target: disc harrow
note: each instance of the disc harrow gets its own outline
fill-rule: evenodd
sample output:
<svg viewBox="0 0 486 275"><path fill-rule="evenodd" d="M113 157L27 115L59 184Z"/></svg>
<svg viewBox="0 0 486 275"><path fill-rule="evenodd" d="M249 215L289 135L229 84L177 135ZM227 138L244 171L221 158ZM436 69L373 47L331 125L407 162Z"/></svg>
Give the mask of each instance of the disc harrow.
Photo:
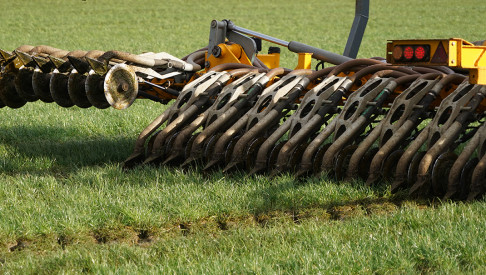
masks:
<svg viewBox="0 0 486 275"><path fill-rule="evenodd" d="M212 21L209 46L196 51L180 59L165 53L145 53L137 55L119 51L68 51L46 46L21 46L11 52L0 50L0 106L14 108L39 100L65 107L126 109L139 97L165 104L175 101L139 134L132 153L123 164L125 171L143 165L195 166L207 171L220 170L227 174L238 169L253 174L261 173L273 176L283 173L289 173L301 178L322 177L344 180L360 179L369 186L379 183L390 184L392 193L406 189L410 196L433 196L447 199L470 200L481 198L486 191L486 86L479 84L481 75L453 69L449 66L393 65L380 58L356 59L327 52L300 43L282 41L235 26L231 21ZM254 41L241 33L269 40L299 53L299 64L292 70L278 66L279 51L272 47L268 55L258 54ZM388 55L403 63L403 51L423 47L419 40L388 47ZM331 63L327 68L312 70L308 61L311 54L322 62ZM463 47L481 47L463 41ZM438 49L438 61L445 54Z"/></svg>

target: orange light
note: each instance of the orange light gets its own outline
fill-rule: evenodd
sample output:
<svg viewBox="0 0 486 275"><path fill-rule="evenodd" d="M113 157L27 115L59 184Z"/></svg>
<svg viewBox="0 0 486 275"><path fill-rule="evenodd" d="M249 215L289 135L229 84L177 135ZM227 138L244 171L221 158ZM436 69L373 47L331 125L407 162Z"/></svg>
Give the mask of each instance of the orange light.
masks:
<svg viewBox="0 0 486 275"><path fill-rule="evenodd" d="M403 56L403 50L401 46L395 46L393 50L392 55L395 60L400 60Z"/></svg>

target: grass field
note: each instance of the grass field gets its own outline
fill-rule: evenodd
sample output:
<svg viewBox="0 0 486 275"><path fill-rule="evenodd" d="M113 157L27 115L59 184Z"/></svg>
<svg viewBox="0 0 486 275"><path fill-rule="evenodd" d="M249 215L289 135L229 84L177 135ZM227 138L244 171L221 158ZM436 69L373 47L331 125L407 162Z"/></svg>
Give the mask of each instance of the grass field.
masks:
<svg viewBox="0 0 486 275"><path fill-rule="evenodd" d="M70 108L64 109L52 104L30 103L18 110L3 108L0 129L0 273L61 273L84 272L107 273L355 273L483 273L486 268L486 203L482 201L471 203L408 200L404 194L391 195L386 185L366 189L361 182L337 182L326 179L310 179L302 183L287 175L276 177L214 174L204 175L196 168L190 171L167 167L145 167L122 173L120 164L130 153L138 133L164 110L164 106L145 101L138 101L126 111ZM165 51L180 57L207 45L210 20L230 18L238 25L286 40L294 40L339 53L343 51L354 14L354 1L201 1L96 1L90 0L50 1L2 0L0 48L11 50L22 44L45 44L67 49L115 49L132 52ZM369 22L359 57L384 56L387 39L460 37L470 41L485 39L480 21L486 10L486 5L481 0L453 1L402 1L372 0ZM282 64L292 68L295 64L295 55L284 53Z"/></svg>

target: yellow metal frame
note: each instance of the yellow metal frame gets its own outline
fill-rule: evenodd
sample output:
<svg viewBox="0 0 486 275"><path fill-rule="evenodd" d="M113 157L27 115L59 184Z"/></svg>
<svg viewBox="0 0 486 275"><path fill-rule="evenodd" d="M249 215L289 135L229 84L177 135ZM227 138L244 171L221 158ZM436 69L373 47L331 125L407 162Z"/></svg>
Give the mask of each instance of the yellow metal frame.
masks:
<svg viewBox="0 0 486 275"><path fill-rule="evenodd" d="M251 62L241 46L238 44L228 44L222 43L218 45L221 50L218 56L210 55L206 54L206 71L216 66L221 64L232 63L240 63L244 64L251 65ZM271 69L280 67L280 53L274 53L270 54L257 54L257 58L264 63L267 67ZM295 69L311 69L312 53L298 53L298 63Z"/></svg>
<svg viewBox="0 0 486 275"><path fill-rule="evenodd" d="M477 46L470 43L464 40L460 39L451 39L449 42L450 53L449 56L449 66L462 68L469 69L469 79L470 83L475 84L486 85L486 46Z"/></svg>
<svg viewBox="0 0 486 275"><path fill-rule="evenodd" d="M294 69L311 69L311 67L312 53L298 53L298 64L296 68Z"/></svg>
<svg viewBox="0 0 486 275"><path fill-rule="evenodd" d="M280 65L280 53L274 53L270 54L257 54L257 58L261 61L269 68L278 68Z"/></svg>
<svg viewBox="0 0 486 275"><path fill-rule="evenodd" d="M250 65L252 65L251 62L241 46L238 44L232 44L230 45L222 43L217 46L221 49L221 51L217 58L215 55L208 55L206 52L206 64L210 65L206 67L206 71L216 66L221 64L232 63L240 63Z"/></svg>

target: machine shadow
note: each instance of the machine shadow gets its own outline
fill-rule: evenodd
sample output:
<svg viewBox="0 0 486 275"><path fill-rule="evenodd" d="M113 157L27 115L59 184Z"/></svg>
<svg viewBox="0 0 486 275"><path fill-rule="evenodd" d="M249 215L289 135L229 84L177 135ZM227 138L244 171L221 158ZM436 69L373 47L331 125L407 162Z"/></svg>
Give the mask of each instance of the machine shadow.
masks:
<svg viewBox="0 0 486 275"><path fill-rule="evenodd" d="M134 140L122 135L114 137L110 137L98 135L94 136L85 136L79 131L72 127L56 127L36 125L37 126L30 126L0 127L0 153L4 156L0 163L0 171L3 173L11 173L15 174L24 172L45 174L49 172L60 170L67 172L75 170L81 167L102 165L122 162L129 154L133 146Z"/></svg>
<svg viewBox="0 0 486 275"><path fill-rule="evenodd" d="M373 186L365 186L365 182L361 180L354 180L350 182L340 181L326 177L318 178L314 177L302 178L294 178L291 176L285 176L284 182L269 185L263 188L258 189L249 195L249 197L258 198L253 206L253 212L256 216L263 215L274 212L283 212L296 217L304 215L308 212L318 210L318 212L327 213L329 219L337 220L341 220L347 217L355 216L370 215L380 213L384 214L396 211L406 203L410 203L423 206L429 206L439 202L434 199L415 198L408 196L408 190L400 191L394 194L390 194L389 189L389 183L383 182ZM329 197L325 199L318 198L316 193L313 193L312 188L307 187L312 184L319 185L324 185L323 189L329 189ZM281 178L277 177L270 180L278 180ZM317 193L325 195L322 191ZM342 210L348 213L341 213Z"/></svg>

